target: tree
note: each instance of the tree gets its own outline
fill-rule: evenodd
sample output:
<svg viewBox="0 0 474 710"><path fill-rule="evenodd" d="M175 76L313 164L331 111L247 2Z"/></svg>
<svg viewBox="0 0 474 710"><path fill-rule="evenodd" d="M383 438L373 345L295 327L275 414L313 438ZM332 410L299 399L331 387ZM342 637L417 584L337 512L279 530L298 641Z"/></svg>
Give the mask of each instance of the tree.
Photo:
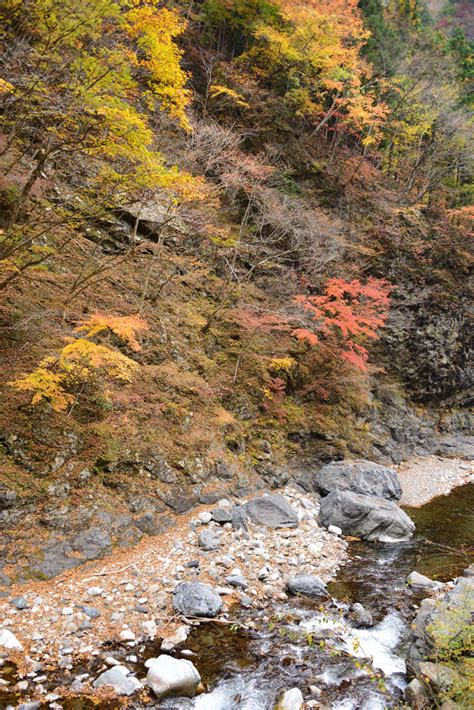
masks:
<svg viewBox="0 0 474 710"><path fill-rule="evenodd" d="M92 391L103 390L104 381L115 380L125 383L130 382L139 368L139 364L116 349L92 340L95 336L108 331L116 335L121 341L125 342L137 353L141 348L136 336L137 332L145 330L149 327L141 318L134 316L117 316L96 313L76 327L75 333L86 332L85 337L67 338L67 343L60 351L58 355L49 356L43 359L35 370L21 378L10 383L16 390L33 392L31 403L33 406L48 402L54 411L59 412L74 404L87 385Z"/></svg>
<svg viewBox="0 0 474 710"><path fill-rule="evenodd" d="M157 147L148 117L156 110L165 110L176 119L180 127L189 130L189 122L185 112L191 94L185 87L187 76L180 66L181 53L174 40L186 27L177 11L159 7L156 0L96 0L32 0L25 5L21 0L6 0L1 16L6 28L5 75L8 79L0 91L6 128L8 132L2 160L7 176L14 165L28 164L28 170L11 203L5 233L0 242L0 253L7 275L0 283L0 289L7 285L26 269L43 263L51 254L38 252L38 241L50 238L51 253L67 244L72 231L108 209L129 203L138 197L161 190L172 191L177 198L194 199L200 195L201 182L169 165ZM48 182L53 174L56 185L63 180L69 184L68 199L60 220L56 209L52 222L50 212L30 199L38 181ZM58 228L63 225L70 234L57 239Z"/></svg>
<svg viewBox="0 0 474 710"><path fill-rule="evenodd" d="M389 295L393 287L385 280L369 278L365 284L358 280L347 282L337 277L328 280L322 295L297 295L294 301L307 312L316 326L298 328L293 331L293 335L299 340L307 342L311 346L317 346L321 338L331 345L335 356L347 361L360 370L367 370L368 351L361 343L378 338L378 329L382 328L388 315L389 305Z"/></svg>

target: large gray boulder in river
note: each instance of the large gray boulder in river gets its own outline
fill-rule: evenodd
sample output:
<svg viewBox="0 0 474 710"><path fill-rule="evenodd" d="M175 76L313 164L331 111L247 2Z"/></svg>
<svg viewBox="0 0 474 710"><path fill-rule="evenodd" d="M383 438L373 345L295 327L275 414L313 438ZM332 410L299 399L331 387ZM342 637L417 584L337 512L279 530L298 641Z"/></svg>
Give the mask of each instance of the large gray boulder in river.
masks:
<svg viewBox="0 0 474 710"><path fill-rule="evenodd" d="M295 595L300 594L312 597L317 597L328 598L329 596L324 582L316 576L308 574L300 574L288 579L286 583L286 591L290 594Z"/></svg>
<svg viewBox="0 0 474 710"><path fill-rule="evenodd" d="M410 539L415 529L415 525L408 515L393 502L385 499L351 492L336 490L320 500L320 508L319 519L323 526L334 525L340 527L344 535L354 535L370 541L396 542Z"/></svg>
<svg viewBox="0 0 474 710"><path fill-rule="evenodd" d="M346 490L356 493L383 498L390 500L399 500L402 492L397 474L393 469L365 460L349 460L345 461L333 462L322 467L314 476L314 483L317 490L323 495L327 495L335 490Z"/></svg>

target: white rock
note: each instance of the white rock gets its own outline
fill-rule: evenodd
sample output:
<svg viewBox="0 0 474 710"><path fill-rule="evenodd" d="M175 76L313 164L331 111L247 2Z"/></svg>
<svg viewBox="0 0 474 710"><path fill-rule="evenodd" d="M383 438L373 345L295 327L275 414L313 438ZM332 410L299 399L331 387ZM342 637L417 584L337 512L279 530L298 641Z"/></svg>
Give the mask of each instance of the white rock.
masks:
<svg viewBox="0 0 474 710"><path fill-rule="evenodd" d="M63 607L61 611L62 614L66 616L68 616L73 615L74 611L75 610L71 607Z"/></svg>
<svg viewBox="0 0 474 710"><path fill-rule="evenodd" d="M198 517L200 522L203 524L207 524L211 522L212 518L212 514L208 511L204 511L200 513Z"/></svg>
<svg viewBox="0 0 474 710"><path fill-rule="evenodd" d="M228 499L222 499L218 501L217 506L219 508L227 508L231 505Z"/></svg>
<svg viewBox="0 0 474 710"><path fill-rule="evenodd" d="M0 646L9 650L14 650L23 651L23 646L13 633L7 629L0 629Z"/></svg>
<svg viewBox="0 0 474 710"><path fill-rule="evenodd" d="M293 688L286 691L282 694L275 707L275 710L302 710L304 702L303 696L301 692L298 688Z"/></svg>
<svg viewBox="0 0 474 710"><path fill-rule="evenodd" d="M166 637L163 641L161 646L161 650L165 651L169 651L173 649L173 648L186 640L191 630L191 626L183 625L178 627L174 633Z"/></svg>
<svg viewBox="0 0 474 710"><path fill-rule="evenodd" d="M129 629L124 629L118 634L118 638L122 641L134 641L136 637L133 631Z"/></svg>
<svg viewBox="0 0 474 710"><path fill-rule="evenodd" d="M329 525L327 529L329 530L327 531L335 535L341 536L342 534L342 529L337 526L333 525Z"/></svg>
<svg viewBox="0 0 474 710"><path fill-rule="evenodd" d="M201 680L200 675L196 668L192 662L184 659L176 659L170 656L164 655L160 655L159 657L150 659L146 662L146 666L149 668L146 681L147 685L152 688L153 691L158 698L181 696L194 697L197 687Z"/></svg>
<svg viewBox="0 0 474 710"><path fill-rule="evenodd" d="M118 665L102 673L93 683L93 685L96 689L105 685L112 686L118 695L130 695L142 687L142 684L133 676L128 675L130 670L125 667Z"/></svg>
<svg viewBox="0 0 474 710"><path fill-rule="evenodd" d="M167 592L163 591L162 591L155 595L155 601L158 607L158 608L163 609L167 607L168 601L168 596Z"/></svg>
<svg viewBox="0 0 474 710"><path fill-rule="evenodd" d="M133 584L129 583L127 583L124 588L125 591L129 592L134 590L135 588L135 586Z"/></svg>
<svg viewBox="0 0 474 710"><path fill-rule="evenodd" d="M151 639L154 639L156 636L158 628L156 622L153 620L143 621L141 625L143 631L145 635Z"/></svg>
<svg viewBox="0 0 474 710"><path fill-rule="evenodd" d="M99 596L103 593L103 589L99 587L95 586L97 587L91 587L87 589L87 594L92 597Z"/></svg>
<svg viewBox="0 0 474 710"><path fill-rule="evenodd" d="M120 661L111 656L108 656L104 658L104 662L109 666L117 666L121 665Z"/></svg>

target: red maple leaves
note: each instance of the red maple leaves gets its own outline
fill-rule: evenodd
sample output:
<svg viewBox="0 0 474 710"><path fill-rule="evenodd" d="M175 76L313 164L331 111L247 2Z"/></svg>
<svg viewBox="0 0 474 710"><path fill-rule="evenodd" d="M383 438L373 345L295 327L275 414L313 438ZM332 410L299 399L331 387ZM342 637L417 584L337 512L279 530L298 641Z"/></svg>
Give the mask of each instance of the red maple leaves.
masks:
<svg viewBox="0 0 474 710"><path fill-rule="evenodd" d="M293 334L297 339L305 341L315 347L321 338L334 342L334 346L339 356L359 369L367 370L368 351L361 343L368 339L378 339L378 330L385 324L390 304L390 293L394 286L384 279L369 278L365 284L356 279L349 282L339 278L328 279L323 295L318 296L314 295L298 295L293 300L310 313L311 320L316 324L314 329L300 328L293 330Z"/></svg>

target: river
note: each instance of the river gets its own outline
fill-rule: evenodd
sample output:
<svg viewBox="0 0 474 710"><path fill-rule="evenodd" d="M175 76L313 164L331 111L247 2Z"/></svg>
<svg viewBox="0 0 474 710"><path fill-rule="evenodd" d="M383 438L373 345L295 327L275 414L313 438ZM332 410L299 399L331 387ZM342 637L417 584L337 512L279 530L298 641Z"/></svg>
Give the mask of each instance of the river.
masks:
<svg viewBox="0 0 474 710"><path fill-rule="evenodd" d="M271 614L263 613L255 619L255 628L250 630L209 624L196 628L186 642L186 647L197 655L192 659L211 691L192 700L180 699L164 701L154 707L167 708L193 708L200 710L271 710L282 690L299 686L307 699L309 686L315 686L314 697L323 705L335 710L373 710L399 706L406 683L405 656L412 622L421 597L406 587L406 578L413 569L441 581L447 581L460 574L469 564L473 539L474 485L470 484L453 490L449 495L439 497L420 508L404 508L417 525L416 533L411 541L395 544L351 543L349 560L329 588L334 599L324 605L304 599L290 600L275 607ZM349 603L358 602L373 613L375 625L368 629L354 629L346 619Z"/></svg>

